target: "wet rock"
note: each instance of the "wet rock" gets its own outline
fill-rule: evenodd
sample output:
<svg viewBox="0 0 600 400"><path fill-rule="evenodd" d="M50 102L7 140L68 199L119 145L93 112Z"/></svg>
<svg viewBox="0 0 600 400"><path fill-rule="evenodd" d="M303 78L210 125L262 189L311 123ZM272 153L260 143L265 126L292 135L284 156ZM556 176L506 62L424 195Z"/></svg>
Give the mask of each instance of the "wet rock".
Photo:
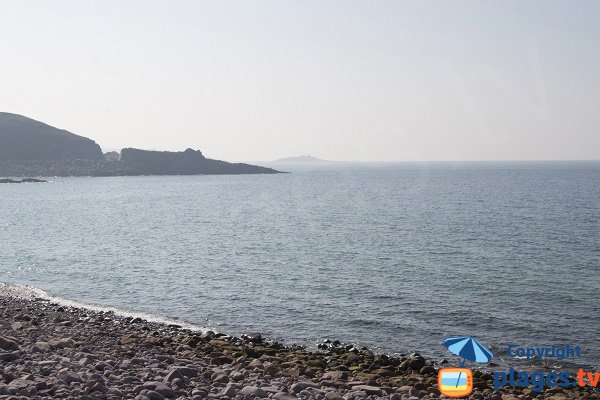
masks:
<svg viewBox="0 0 600 400"><path fill-rule="evenodd" d="M262 343L262 337L261 333L255 332L250 332L252 333L248 333L244 334L241 336L245 341L255 343Z"/></svg>
<svg viewBox="0 0 600 400"><path fill-rule="evenodd" d="M426 360L421 356L417 356L409 359L408 367L412 369L419 370L425 366L426 364Z"/></svg>

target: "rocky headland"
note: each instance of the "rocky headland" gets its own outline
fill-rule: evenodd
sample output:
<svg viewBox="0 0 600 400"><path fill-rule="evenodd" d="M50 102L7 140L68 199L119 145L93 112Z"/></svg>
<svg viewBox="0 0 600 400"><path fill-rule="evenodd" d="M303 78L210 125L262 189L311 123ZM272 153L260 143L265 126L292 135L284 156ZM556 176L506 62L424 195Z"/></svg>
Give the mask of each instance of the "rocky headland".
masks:
<svg viewBox="0 0 600 400"><path fill-rule="evenodd" d="M92 140L72 133L65 130L58 129L38 121L20 115L8 113L0 113L0 161L4 162L33 161L57 161L75 159L104 160L104 156L99 145Z"/></svg>
<svg viewBox="0 0 600 400"><path fill-rule="evenodd" d="M27 178L19 180L17 180L6 178L2 178L4 179L0 179L0 184L13 183L13 184L18 183L47 183L47 181L33 178Z"/></svg>
<svg viewBox="0 0 600 400"><path fill-rule="evenodd" d="M240 338L219 334L188 330L176 325L164 325L145 321L139 318L118 316L111 312L101 312L63 306L40 298L22 298L0 293L0 400L40 399L130 399L143 400L188 399L254 400L258 399L291 400L299 398L309 400L368 400L383 399L398 400L441 399L437 386L437 369L440 364L430 362L418 354L391 357L353 346L328 341L320 346L321 352L312 352L298 346L287 347L265 339L259 334L248 334ZM553 388L537 394L528 389L503 389L498 393L492 392L492 375L474 371L475 390L470 399L516 400L545 399L600 399L599 394L591 389L569 389Z"/></svg>
<svg viewBox="0 0 600 400"><path fill-rule="evenodd" d="M123 149L120 153L110 152L105 155L99 145L92 140L20 115L8 113L0 113L0 176L12 177L39 176L121 176L144 175L185 175L208 174L272 174L280 172L273 169L241 163L232 163L207 158L199 151L190 149L180 152L149 151L130 148Z"/></svg>

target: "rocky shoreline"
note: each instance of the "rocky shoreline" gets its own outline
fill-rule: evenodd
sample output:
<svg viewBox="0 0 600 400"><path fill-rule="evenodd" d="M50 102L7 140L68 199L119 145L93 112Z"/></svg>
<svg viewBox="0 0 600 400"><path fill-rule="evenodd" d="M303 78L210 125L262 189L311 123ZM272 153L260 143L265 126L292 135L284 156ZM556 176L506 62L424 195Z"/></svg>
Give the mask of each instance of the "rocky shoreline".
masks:
<svg viewBox="0 0 600 400"><path fill-rule="evenodd" d="M30 183L49 183L45 180L43 180L32 178L27 178L19 180L15 180L8 178L0 178L0 184L9 184Z"/></svg>
<svg viewBox="0 0 600 400"><path fill-rule="evenodd" d="M262 338L260 334L249 334L238 338L211 332L202 333L177 326L148 322L139 318L117 316L113 313L63 306L44 299L19 298L0 292L0 400L41 399L125 399L148 400L177 399L228 399L245 400L256 399L291 400L295 398L321 400L363 400L378 399L407 400L444 398L437 390L437 365L416 354L396 357L375 354L367 349L327 341L320 352L311 352L300 346L287 347ZM588 388L567 389L553 388L535 394L529 389L503 389L498 393L493 392L491 375L474 371L475 390L470 399L514 400L519 399L600 399L598 392Z"/></svg>

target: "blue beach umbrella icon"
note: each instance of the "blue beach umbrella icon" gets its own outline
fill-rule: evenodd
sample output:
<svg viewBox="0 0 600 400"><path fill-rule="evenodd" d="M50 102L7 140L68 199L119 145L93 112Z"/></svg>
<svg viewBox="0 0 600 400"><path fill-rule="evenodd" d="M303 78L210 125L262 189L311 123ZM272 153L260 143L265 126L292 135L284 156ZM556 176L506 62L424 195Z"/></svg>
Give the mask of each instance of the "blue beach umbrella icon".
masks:
<svg viewBox="0 0 600 400"><path fill-rule="evenodd" d="M483 363L486 363L492 360L494 354L472 337L468 336L464 336L462 337L454 337L446 338L444 342L445 347L451 352L463 358L460 367L463 367L466 360ZM456 384L458 386L461 376L460 372Z"/></svg>
<svg viewBox="0 0 600 400"><path fill-rule="evenodd" d="M490 362L494 356L493 354L474 338L470 336L460 336L456 337L452 337L444 339L444 346L453 353L463 358L461 366L465 364L465 360L479 362Z"/></svg>
<svg viewBox="0 0 600 400"><path fill-rule="evenodd" d="M446 338L444 342L445 347L451 352L463 358L461 365L461 368L464 364L465 360L468 360L481 363L486 363L491 361L494 355L484 346L474 338L469 336L464 336L462 337L454 337Z"/></svg>

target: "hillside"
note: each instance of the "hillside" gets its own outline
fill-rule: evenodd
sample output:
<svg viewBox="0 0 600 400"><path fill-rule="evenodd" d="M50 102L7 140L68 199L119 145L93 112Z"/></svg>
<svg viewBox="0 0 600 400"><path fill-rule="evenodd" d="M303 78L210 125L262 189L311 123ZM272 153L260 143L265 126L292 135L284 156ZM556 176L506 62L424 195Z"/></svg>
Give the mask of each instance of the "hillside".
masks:
<svg viewBox="0 0 600 400"><path fill-rule="evenodd" d="M58 129L46 124L20 115L8 113L0 113L0 161L46 161L69 160L104 160L100 146L92 140L72 133L65 130Z"/></svg>

